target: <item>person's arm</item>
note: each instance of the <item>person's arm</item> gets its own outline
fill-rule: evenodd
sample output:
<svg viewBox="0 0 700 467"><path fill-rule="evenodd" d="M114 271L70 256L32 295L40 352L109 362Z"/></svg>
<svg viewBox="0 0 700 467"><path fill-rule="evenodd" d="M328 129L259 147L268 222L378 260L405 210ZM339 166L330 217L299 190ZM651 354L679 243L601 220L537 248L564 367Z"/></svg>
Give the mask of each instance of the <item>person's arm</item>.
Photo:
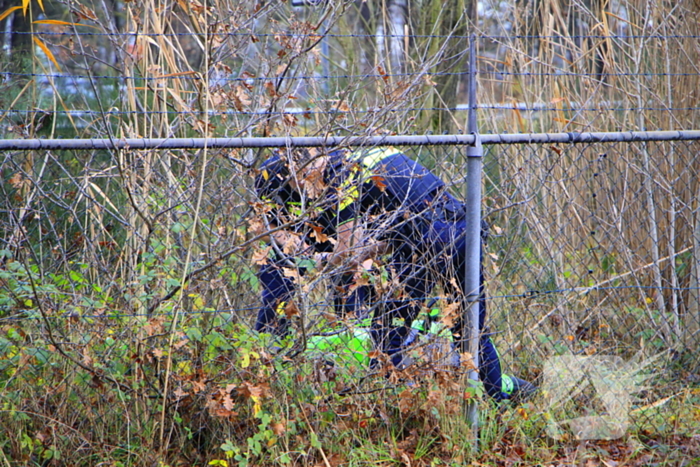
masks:
<svg viewBox="0 0 700 467"><path fill-rule="evenodd" d="M365 231L360 221L356 220L351 220L338 227L337 234L337 241L333 251L325 258L330 265L335 266L343 265L352 266L357 266L370 257L383 253L387 247L386 242L380 242L372 240L368 241L365 240Z"/></svg>

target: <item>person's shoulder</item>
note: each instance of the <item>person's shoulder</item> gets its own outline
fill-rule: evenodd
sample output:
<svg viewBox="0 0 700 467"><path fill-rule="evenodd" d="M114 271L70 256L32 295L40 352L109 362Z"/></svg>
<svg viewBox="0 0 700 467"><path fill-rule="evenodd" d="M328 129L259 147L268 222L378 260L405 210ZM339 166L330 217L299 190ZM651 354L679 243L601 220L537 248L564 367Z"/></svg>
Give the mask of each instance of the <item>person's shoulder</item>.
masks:
<svg viewBox="0 0 700 467"><path fill-rule="evenodd" d="M263 161L259 168L259 174L263 176L266 180L273 178L284 179L288 176L288 167L285 158L275 151L270 157Z"/></svg>
<svg viewBox="0 0 700 467"><path fill-rule="evenodd" d="M255 188L259 197L268 196L275 192L279 192L283 186L287 177L287 168L284 159L277 153L273 153L270 157L263 161L260 165L255 176Z"/></svg>
<svg viewBox="0 0 700 467"><path fill-rule="evenodd" d="M329 151L326 156L327 157L326 170L326 176L335 176L343 172L343 168L346 166L348 159L348 150L340 148L338 148Z"/></svg>
<svg viewBox="0 0 700 467"><path fill-rule="evenodd" d="M336 148L328 151L327 156L331 163L341 163L347 159L350 150L343 148Z"/></svg>
<svg viewBox="0 0 700 467"><path fill-rule="evenodd" d="M280 165L282 163L282 159L278 153L273 153L266 159L261 163L260 168L261 169L269 168Z"/></svg>

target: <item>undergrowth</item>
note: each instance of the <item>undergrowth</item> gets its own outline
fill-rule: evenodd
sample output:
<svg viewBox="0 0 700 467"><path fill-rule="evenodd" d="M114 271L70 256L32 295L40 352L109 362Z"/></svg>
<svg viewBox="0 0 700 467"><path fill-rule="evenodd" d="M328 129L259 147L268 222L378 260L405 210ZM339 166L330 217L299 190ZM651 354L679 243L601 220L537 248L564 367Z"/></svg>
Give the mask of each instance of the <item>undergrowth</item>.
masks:
<svg viewBox="0 0 700 467"><path fill-rule="evenodd" d="M67 293L68 281L74 290L81 282L78 272L65 281L55 274L40 284L36 272L6 255L1 278L13 293L2 295L6 305L13 302L12 313L5 313L0 323L1 451L4 465L201 465L238 466L269 465L290 466L389 465L534 465L556 463L571 465L648 465L675 465L682 460L700 459L700 390L678 386L674 396L659 400L651 393L641 395L631 415L632 422L626 435L613 441L580 441L570 433L557 440L548 436L547 427L552 415L541 394L523 404L494 404L460 375L419 365L400 371L379 363L371 368L339 364L330 354L320 357L301 352L292 340L274 346L269 335L255 333L228 313L208 309L195 297L177 321L173 312L139 316L121 314L113 301L93 289L84 295ZM476 404L479 415L478 438L467 420L468 404ZM76 307L92 295L90 313ZM586 400L576 409L585 412Z"/></svg>

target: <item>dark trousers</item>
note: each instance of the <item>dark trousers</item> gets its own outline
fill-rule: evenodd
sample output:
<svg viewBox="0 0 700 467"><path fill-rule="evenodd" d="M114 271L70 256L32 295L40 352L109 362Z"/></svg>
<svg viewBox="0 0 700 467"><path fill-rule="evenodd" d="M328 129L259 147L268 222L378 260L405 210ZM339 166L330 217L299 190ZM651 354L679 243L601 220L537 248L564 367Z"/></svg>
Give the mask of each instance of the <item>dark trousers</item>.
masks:
<svg viewBox="0 0 700 467"><path fill-rule="evenodd" d="M410 331L410 325L434 287L440 282L447 293L457 285L463 298L470 292L465 284L466 250L466 221L462 219L453 221L442 219L435 219L429 222L419 219L412 225L408 225L403 230L407 233L405 237L395 239L394 257L392 263L403 289L403 296L401 300L394 300L383 307L383 317L378 321L382 327L374 331L383 351L391 355L394 364L400 364L402 344ZM499 355L489 335L485 332L486 306L483 267L483 247L480 260L479 297L478 301L479 311L480 348L479 355L479 374L488 395L498 401L509 397L502 391L502 370ZM407 325L396 327L391 325L395 318L405 319ZM462 331L460 322L453 329L454 336Z"/></svg>
<svg viewBox="0 0 700 467"><path fill-rule="evenodd" d="M255 325L255 331L262 332L283 336L287 334L288 328L288 323L285 315L277 307L284 306L284 302L289 302L292 298L294 293L295 287L294 281L289 278L284 276L283 271L281 266L272 261L268 260L268 262L262 265L258 273L258 278L262 289L262 293L261 297L262 305L258 312L257 319Z"/></svg>

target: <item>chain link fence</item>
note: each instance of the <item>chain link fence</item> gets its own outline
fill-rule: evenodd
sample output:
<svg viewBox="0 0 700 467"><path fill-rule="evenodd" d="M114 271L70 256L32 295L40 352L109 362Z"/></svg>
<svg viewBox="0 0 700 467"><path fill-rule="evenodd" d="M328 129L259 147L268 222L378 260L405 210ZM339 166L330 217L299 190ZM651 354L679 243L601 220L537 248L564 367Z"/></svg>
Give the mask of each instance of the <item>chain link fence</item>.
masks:
<svg viewBox="0 0 700 467"><path fill-rule="evenodd" d="M570 427L578 439L599 439L622 433L620 425L590 418L591 414L617 414L618 423L635 413L634 423L650 423L639 407L662 400L698 383L697 340L698 336L697 235L697 143L689 141L563 145L490 146L486 162L487 216L496 231L487 256L492 329L498 332L496 339L516 373L537 379L548 391L542 405L553 403L562 412L562 400L577 394L578 419ZM636 412L628 400L637 398ZM588 393L581 385L589 378ZM581 407L587 407L587 418L581 414Z"/></svg>
<svg viewBox="0 0 700 467"><path fill-rule="evenodd" d="M294 307L282 309L292 324L291 339L279 341L251 330L260 304L259 268L269 252L260 204L252 183L270 149L20 151L6 152L1 166L3 175L0 360L5 423L19 423L34 448L6 444L5 451L50 456L58 446L96 453L99 443L117 446L118 435L139 426L153 435L215 449L206 433L214 426L232 436L255 437L255 433L225 421L242 420L246 409L254 417L275 397L281 380L320 407L338 407L321 396L365 397L377 391L393 391L400 407L406 378L424 381L428 373L461 382L456 391L464 392L468 356L460 368L434 364L434 347L411 355L425 364L396 373L368 361L382 358L358 323L336 315L333 304L339 269L329 268L299 276ZM489 327L507 373L531 380L542 387L533 412L569 418L569 430L550 422L544 429L551 437L591 439L620 437L629 425L641 431L659 427L665 405L682 390L698 386L698 245L700 241L698 143L692 140L574 144L548 143L485 146L483 211L490 230L484 258ZM465 199L465 146L419 145L398 148L445 179L455 197ZM360 265L355 276L376 289L398 287L377 263ZM422 308L439 310L443 320L458 298L444 286L431 290ZM103 432L94 430L97 419L105 422ZM591 413L614 419L592 420Z"/></svg>

